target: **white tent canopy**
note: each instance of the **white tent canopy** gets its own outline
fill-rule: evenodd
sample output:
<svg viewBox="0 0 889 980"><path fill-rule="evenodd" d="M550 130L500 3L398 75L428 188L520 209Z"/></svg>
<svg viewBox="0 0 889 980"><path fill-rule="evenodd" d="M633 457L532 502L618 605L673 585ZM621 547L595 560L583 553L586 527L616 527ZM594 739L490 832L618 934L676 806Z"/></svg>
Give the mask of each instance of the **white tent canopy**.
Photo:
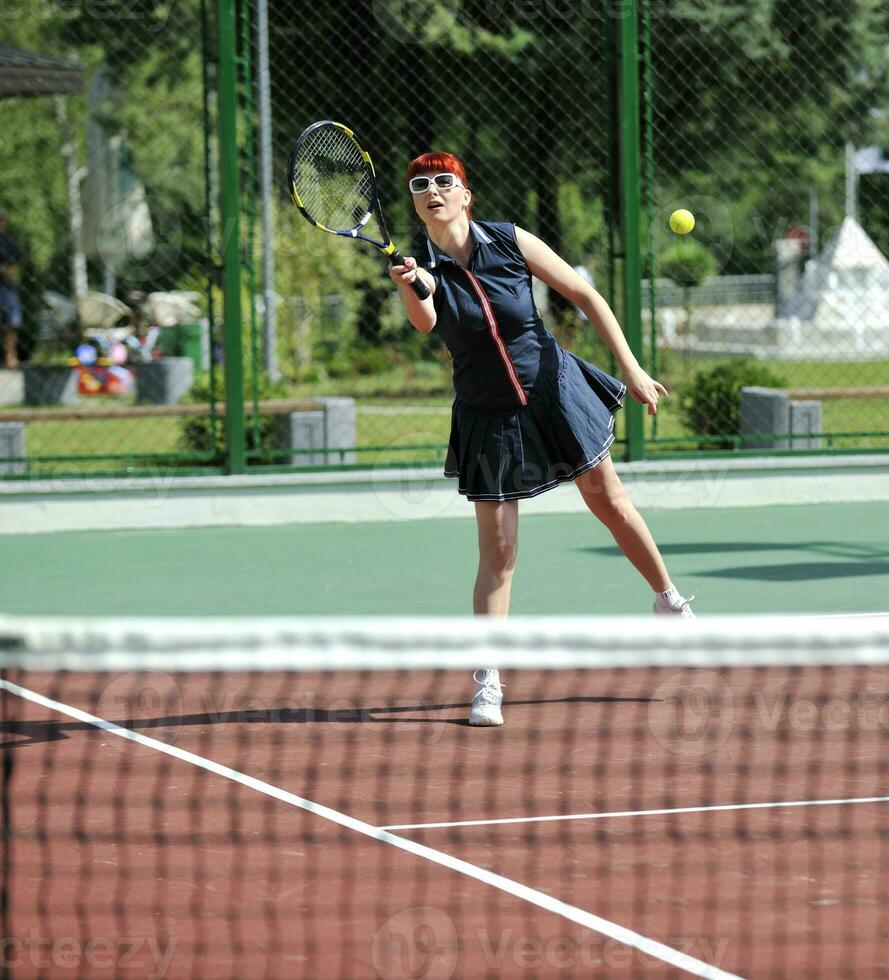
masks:
<svg viewBox="0 0 889 980"><path fill-rule="evenodd" d="M784 315L778 321L780 326L790 328L795 340L805 343L851 343L859 351L885 352L889 347L889 261L853 217L847 216L839 229L819 255L808 263L799 289L788 301Z"/></svg>

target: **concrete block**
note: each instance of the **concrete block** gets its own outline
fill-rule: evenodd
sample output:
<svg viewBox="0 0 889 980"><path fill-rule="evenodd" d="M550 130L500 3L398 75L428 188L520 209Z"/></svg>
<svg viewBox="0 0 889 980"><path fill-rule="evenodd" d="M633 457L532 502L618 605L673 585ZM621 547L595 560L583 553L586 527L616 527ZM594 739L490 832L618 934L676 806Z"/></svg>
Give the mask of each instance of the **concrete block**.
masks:
<svg viewBox="0 0 889 980"><path fill-rule="evenodd" d="M0 422L0 475L24 475L26 471L26 463L22 461L10 462L6 461L18 457L25 457L25 422Z"/></svg>
<svg viewBox="0 0 889 980"><path fill-rule="evenodd" d="M740 400L740 434L743 438L740 446L744 449L787 449L790 443L788 438L773 439L751 438L758 435L765 436L777 434L785 435L790 432L790 401L787 395L773 389L762 387L746 387L741 389Z"/></svg>
<svg viewBox="0 0 889 980"><path fill-rule="evenodd" d="M136 390L137 402L156 404L177 404L190 389L194 380L194 361L189 357L165 357L165 358L136 366Z"/></svg>
<svg viewBox="0 0 889 980"><path fill-rule="evenodd" d="M24 380L24 404L29 405L75 405L78 401L78 371L74 368L61 365L36 365L26 364L23 370Z"/></svg>
<svg viewBox="0 0 889 980"><path fill-rule="evenodd" d="M822 403L818 400L790 401L790 431L792 435L791 444L791 449L822 449Z"/></svg>
<svg viewBox="0 0 889 980"><path fill-rule="evenodd" d="M278 416L276 422L276 445L282 449L321 450L320 452L302 452L291 457L289 461L294 466L322 466L327 461L323 452L325 444L325 411L296 412ZM276 458L277 463L286 463L286 459Z"/></svg>
<svg viewBox="0 0 889 980"><path fill-rule="evenodd" d="M316 400L324 405L325 425L325 449L354 449L357 443L356 414L356 403L352 397L321 397ZM353 451L345 453L335 452L327 454L327 463L332 465L341 464L355 464L357 454Z"/></svg>
<svg viewBox="0 0 889 980"><path fill-rule="evenodd" d="M12 370L0 368L0 405L18 405L24 402L24 379L22 370Z"/></svg>

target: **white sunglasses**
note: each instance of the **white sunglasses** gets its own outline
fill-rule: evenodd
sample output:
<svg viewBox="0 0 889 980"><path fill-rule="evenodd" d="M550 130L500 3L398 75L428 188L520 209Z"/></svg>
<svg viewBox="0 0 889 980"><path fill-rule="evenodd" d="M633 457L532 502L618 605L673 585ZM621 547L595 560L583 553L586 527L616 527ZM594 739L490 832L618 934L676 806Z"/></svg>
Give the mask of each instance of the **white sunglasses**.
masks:
<svg viewBox="0 0 889 980"><path fill-rule="evenodd" d="M459 183L458 177L453 173L440 173L431 177L423 175L411 178L409 182L409 187L412 194L421 194L427 192L430 188L433 182L438 189L448 191L456 187L462 187L463 185Z"/></svg>

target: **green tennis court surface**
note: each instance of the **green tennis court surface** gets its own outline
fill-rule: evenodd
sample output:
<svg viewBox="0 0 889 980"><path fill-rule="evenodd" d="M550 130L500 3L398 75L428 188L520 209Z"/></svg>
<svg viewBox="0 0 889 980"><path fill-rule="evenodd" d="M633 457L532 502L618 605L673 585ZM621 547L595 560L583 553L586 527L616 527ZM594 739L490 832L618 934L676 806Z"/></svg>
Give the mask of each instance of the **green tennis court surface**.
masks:
<svg viewBox="0 0 889 980"><path fill-rule="evenodd" d="M149 531L103 531L3 537L0 606L8 613L122 615L465 614L471 611L471 593L476 565L475 523L471 520L442 520L425 522L306 525ZM698 594L698 614L864 612L887 609L889 599L889 545L882 530L889 526L889 503L649 512L646 517L680 589ZM647 586L618 551L605 528L589 515L523 517L512 607L514 614L630 614L648 611L650 597Z"/></svg>

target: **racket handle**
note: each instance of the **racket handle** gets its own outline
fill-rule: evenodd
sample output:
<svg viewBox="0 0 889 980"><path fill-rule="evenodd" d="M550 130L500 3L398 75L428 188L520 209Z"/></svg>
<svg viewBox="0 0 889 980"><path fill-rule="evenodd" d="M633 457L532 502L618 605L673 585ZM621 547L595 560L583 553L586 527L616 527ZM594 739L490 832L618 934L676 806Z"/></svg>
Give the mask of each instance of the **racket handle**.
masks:
<svg viewBox="0 0 889 980"><path fill-rule="evenodd" d="M424 300L430 296L431 292L424 282L418 277L409 285L419 299ZM397 249L387 257L391 265L404 265L405 259Z"/></svg>

